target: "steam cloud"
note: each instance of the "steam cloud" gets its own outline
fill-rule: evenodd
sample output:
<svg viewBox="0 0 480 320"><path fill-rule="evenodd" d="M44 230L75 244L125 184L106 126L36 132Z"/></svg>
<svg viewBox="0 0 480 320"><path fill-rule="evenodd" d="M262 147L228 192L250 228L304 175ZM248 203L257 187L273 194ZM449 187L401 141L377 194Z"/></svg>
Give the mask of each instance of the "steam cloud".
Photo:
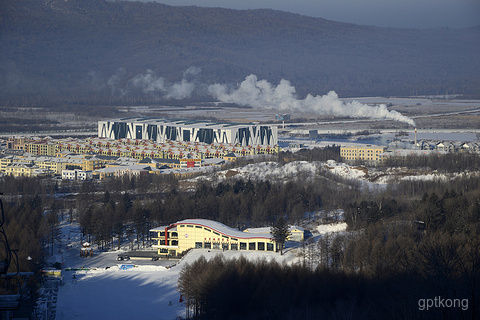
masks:
<svg viewBox="0 0 480 320"><path fill-rule="evenodd" d="M194 76L200 73L200 68L194 67L190 67L184 72L182 80L179 82L171 84L167 83L163 77L158 77L152 70L148 70L143 74L137 75L129 81L129 84L134 87L139 88L145 93L153 93L158 92L163 93L163 97L167 99L174 99L179 100L189 98L195 90L196 86L195 82L188 79L190 76Z"/></svg>
<svg viewBox="0 0 480 320"><path fill-rule="evenodd" d="M246 77L244 81L235 87L220 84L206 85L197 81L196 76L201 72L200 68L194 66L187 69L183 74L181 81L174 83L170 83L150 69L143 73L135 76L126 82L126 86L121 86L122 79L126 73L125 69L121 68L109 78L106 84L113 94L127 95L130 89L138 89L147 94L160 94L166 99L182 100L190 97L195 93L205 95L205 91L215 99L222 102L231 103L261 109L271 109L289 112L309 112L321 115L343 116L357 118L387 119L404 122L415 127L414 121L396 111L387 109L386 105L371 106L354 101L348 103L341 101L335 91L331 91L327 94L322 96L316 96L309 94L303 99L299 99L296 95L296 89L286 80L282 79L276 87L265 80L258 80L256 75L252 74ZM92 81L98 78L96 74L88 73ZM97 82L96 87L99 87Z"/></svg>
<svg viewBox="0 0 480 320"><path fill-rule="evenodd" d="M125 76L126 72L125 68L119 68L114 75L113 75L107 80L107 84L110 88L112 95L118 94L122 96L124 96L126 93L124 89L120 88L120 84L123 77Z"/></svg>
<svg viewBox="0 0 480 320"><path fill-rule="evenodd" d="M252 74L246 77L244 81L236 88L230 88L226 85L216 84L208 86L208 92L215 98L222 102L232 103L262 109L270 109L290 111L312 112L318 114L326 115L345 116L357 118L389 119L407 123L415 127L415 122L411 119L403 115L396 111L389 111L384 104L377 106L371 106L355 101L346 103L340 100L336 92L332 91L325 95L319 96L307 95L305 99L298 99L295 94L296 91L289 81L282 79L276 87L265 80L258 80L256 76Z"/></svg>

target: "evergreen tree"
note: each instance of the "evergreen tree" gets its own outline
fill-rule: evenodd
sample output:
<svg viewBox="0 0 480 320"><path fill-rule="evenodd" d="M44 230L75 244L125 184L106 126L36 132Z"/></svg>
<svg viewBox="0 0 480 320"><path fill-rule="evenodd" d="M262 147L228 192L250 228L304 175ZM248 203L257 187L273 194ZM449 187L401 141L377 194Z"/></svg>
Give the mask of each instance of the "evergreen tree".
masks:
<svg viewBox="0 0 480 320"><path fill-rule="evenodd" d="M290 234L289 227L287 223L283 217L281 216L276 222L272 228L271 227L271 232L270 232L274 241L280 246L280 251L281 255L283 255L283 251L284 245L287 239Z"/></svg>

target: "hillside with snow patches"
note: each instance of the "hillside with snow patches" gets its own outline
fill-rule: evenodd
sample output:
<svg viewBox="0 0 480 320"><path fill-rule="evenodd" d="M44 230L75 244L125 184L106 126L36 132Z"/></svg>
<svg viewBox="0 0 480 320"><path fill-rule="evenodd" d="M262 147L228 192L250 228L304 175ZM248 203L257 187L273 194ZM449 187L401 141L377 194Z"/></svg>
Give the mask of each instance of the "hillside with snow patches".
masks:
<svg viewBox="0 0 480 320"><path fill-rule="evenodd" d="M402 180L446 180L465 175L463 174L446 174L425 169L421 171L417 170L402 168L388 168L383 170L376 168L369 168L362 166L351 165L331 160L324 162L319 162L295 161L282 164L277 162L269 161L251 164L237 168L213 172L193 180L201 179L223 181L230 179L239 179L257 181L284 181L300 179L306 180L313 179L317 175L323 175L327 173L352 181L358 181L362 186L374 187L385 186L390 183L395 183ZM470 175L479 173L469 173Z"/></svg>

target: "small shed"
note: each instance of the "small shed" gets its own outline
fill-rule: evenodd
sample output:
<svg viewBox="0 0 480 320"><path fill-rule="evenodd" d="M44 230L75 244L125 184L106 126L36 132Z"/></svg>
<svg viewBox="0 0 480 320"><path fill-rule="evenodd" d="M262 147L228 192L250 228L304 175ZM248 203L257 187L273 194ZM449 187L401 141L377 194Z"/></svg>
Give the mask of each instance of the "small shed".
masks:
<svg viewBox="0 0 480 320"><path fill-rule="evenodd" d="M93 256L93 251L90 244L91 243L85 242L82 244L82 248L80 250L80 256L83 257L89 257Z"/></svg>
<svg viewBox="0 0 480 320"><path fill-rule="evenodd" d="M305 236L305 229L301 227L297 226L290 226L289 228L290 234L288 238L289 241L295 241L300 242L304 240Z"/></svg>

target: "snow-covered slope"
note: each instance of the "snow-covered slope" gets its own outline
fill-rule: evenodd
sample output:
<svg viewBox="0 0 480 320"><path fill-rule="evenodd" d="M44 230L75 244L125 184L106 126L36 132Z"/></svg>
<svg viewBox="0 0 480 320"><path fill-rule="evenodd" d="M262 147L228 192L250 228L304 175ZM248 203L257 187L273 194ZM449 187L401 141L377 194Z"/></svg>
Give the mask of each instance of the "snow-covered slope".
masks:
<svg viewBox="0 0 480 320"><path fill-rule="evenodd" d="M180 302L180 296L177 290L177 284L179 273L186 263L191 263L203 255L209 260L219 253L228 258L236 258L242 255L250 260L265 258L269 260L273 259L283 263L293 263L299 259L290 253L282 254L270 252L227 251L208 249L196 249L187 254L181 261L160 261L156 262L137 260L131 260L127 262L136 266L127 270L121 270L117 265L116 257L119 252L96 252L92 258L80 258L78 254L81 242L78 225L64 225L61 232L64 234L62 248L69 244L69 249L58 250L57 258L63 258L63 262L68 271L63 272L64 284L59 287L56 305L56 320L135 319L161 319L170 320L185 316L185 305Z"/></svg>
<svg viewBox="0 0 480 320"><path fill-rule="evenodd" d="M253 181L258 180L266 180L279 181L294 179L303 174L305 177L314 176L317 170L318 162L295 161L282 165L276 162L266 162L251 164L238 168L218 172L217 174L219 179L224 179L231 177L241 178L245 180L249 179Z"/></svg>

